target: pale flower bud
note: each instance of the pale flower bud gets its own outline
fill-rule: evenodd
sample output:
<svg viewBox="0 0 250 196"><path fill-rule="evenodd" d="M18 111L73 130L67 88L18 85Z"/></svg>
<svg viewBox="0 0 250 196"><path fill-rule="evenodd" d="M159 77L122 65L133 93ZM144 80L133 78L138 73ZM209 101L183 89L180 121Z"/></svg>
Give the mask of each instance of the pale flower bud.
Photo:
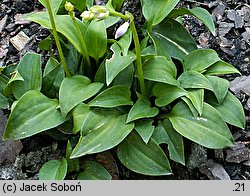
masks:
<svg viewBox="0 0 250 196"><path fill-rule="evenodd" d="M109 16L109 12L108 11L104 13L99 13L97 16L97 18L101 20L101 19L105 19Z"/></svg>
<svg viewBox="0 0 250 196"><path fill-rule="evenodd" d="M74 6L69 2L66 1L65 6L65 10L71 12L74 10Z"/></svg>
<svg viewBox="0 0 250 196"><path fill-rule="evenodd" d="M94 19L95 15L95 14L90 11L84 11L80 16L83 18L81 19L88 21Z"/></svg>
<svg viewBox="0 0 250 196"><path fill-rule="evenodd" d="M128 23L130 22L126 22L120 26L116 31L115 35L115 39L119 38L120 37L126 33L130 24Z"/></svg>

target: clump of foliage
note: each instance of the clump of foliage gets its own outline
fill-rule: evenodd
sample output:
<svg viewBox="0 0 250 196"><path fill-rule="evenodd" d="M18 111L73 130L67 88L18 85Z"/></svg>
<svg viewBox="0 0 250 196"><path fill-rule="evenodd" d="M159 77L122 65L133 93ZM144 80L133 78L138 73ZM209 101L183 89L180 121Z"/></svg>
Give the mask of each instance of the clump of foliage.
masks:
<svg viewBox="0 0 250 196"><path fill-rule="evenodd" d="M216 52L211 49L199 49L191 36L183 26L181 22L181 16L187 14L195 16L206 25L211 32L215 35L215 29L213 21L210 15L205 9L198 7L192 9L180 8L175 8L180 0L141 0L142 12L146 22L142 30L144 38L139 39L133 16L130 12L119 13L123 0L109 0L106 6L94 6L91 0L70 1L60 0L39 0L46 7L46 11L29 14L26 18L39 24L51 31L51 35L40 43L40 49L51 51L51 57L43 69L41 65L41 55L33 53L28 53L23 57L18 65L11 65L1 69L0 82L0 107L11 110L4 134L4 139L11 140L26 138L38 133L45 132L51 135L55 134L59 131L68 140L65 157L61 160L52 160L43 165L40 171L39 179L63 179L72 172L78 172L77 179L111 179L110 174L98 163L91 161L85 163L83 171L79 165L79 157L105 151L116 148L117 155L122 164L132 171L147 175L168 175L172 173L169 159L184 165L185 161L183 137L208 148L219 149L232 146L234 142L228 124L244 129L245 124L244 113L241 104L228 89L230 82L218 76L225 74L236 73L240 74L238 70L231 65L221 60ZM113 37L107 34L107 29L117 23L120 19L123 23ZM58 51L59 59L53 54L51 48L55 40ZM75 10L81 11L81 18L75 17Z"/></svg>

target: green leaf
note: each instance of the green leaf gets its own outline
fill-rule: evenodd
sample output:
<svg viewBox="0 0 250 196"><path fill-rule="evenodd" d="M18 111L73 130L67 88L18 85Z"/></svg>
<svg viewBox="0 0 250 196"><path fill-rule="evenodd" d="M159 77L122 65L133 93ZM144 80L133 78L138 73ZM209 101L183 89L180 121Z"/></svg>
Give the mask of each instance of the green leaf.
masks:
<svg viewBox="0 0 250 196"><path fill-rule="evenodd" d="M90 56L97 60L103 56L105 54L107 46L107 37L106 28L105 24L103 20L93 20L89 25L87 28L85 36L85 40L87 47L89 56Z"/></svg>
<svg viewBox="0 0 250 196"><path fill-rule="evenodd" d="M172 173L170 165L168 160L165 154L156 142L151 138L148 143L147 146L136 132L132 132L118 147L117 154L119 159L122 163L125 166L129 169L135 172L146 175L151 175L155 176L164 175L168 175Z"/></svg>
<svg viewBox="0 0 250 196"><path fill-rule="evenodd" d="M154 42L157 52L158 55L168 56L169 55L174 58L181 60L182 60L192 51L197 49L197 46L195 42L192 37L182 25L176 21L168 18L161 23L154 28L151 36Z"/></svg>
<svg viewBox="0 0 250 196"><path fill-rule="evenodd" d="M202 115L204 102L204 89L189 89L187 90L188 94L187 97L188 97L195 108L200 116Z"/></svg>
<svg viewBox="0 0 250 196"><path fill-rule="evenodd" d="M160 82L173 85L178 85L178 81L174 78L176 78L177 71L175 66L173 62L166 57L162 56L156 56L146 61L143 65L143 70L144 78L149 80L154 81Z"/></svg>
<svg viewBox="0 0 250 196"><path fill-rule="evenodd" d="M63 0L49 0L50 5L53 13L56 14L59 9L60 6ZM44 7L48 7L46 5L46 1L48 0L39 0L39 1Z"/></svg>
<svg viewBox="0 0 250 196"><path fill-rule="evenodd" d="M127 120L127 123L131 122L138 119L144 118L148 118L156 116L159 112L158 108L154 107L151 107L150 102L147 100L142 99L138 99L131 109L130 109Z"/></svg>
<svg viewBox="0 0 250 196"><path fill-rule="evenodd" d="M152 137L156 141L158 145L164 143L168 144L168 148L170 156L170 159L174 160L174 161L182 164L185 165L185 161L184 146L183 137L174 129L169 121L170 120L165 119L164 121L158 121L158 125L156 128Z"/></svg>
<svg viewBox="0 0 250 196"><path fill-rule="evenodd" d="M215 27L213 19L211 15L206 9L199 7L194 7L196 8L189 9L183 8L175 9L170 13L169 17L172 18L178 18L176 17L184 15L186 14L195 16L197 18L206 25L213 35L215 36L216 32L215 31Z"/></svg>
<svg viewBox="0 0 250 196"><path fill-rule="evenodd" d="M82 126L82 135L78 143L71 154L71 158L75 158L89 154L92 154L100 152L111 149L117 145L132 131L134 127L134 123L126 124L127 115L121 115L118 111L109 109L102 109L92 109L86 117Z"/></svg>
<svg viewBox="0 0 250 196"><path fill-rule="evenodd" d="M220 59L218 55L215 50L209 49L198 49L198 50L191 51L189 55L188 54L184 60L184 66L186 70L191 70L199 72L204 72L205 69L217 62L221 60Z"/></svg>
<svg viewBox="0 0 250 196"><path fill-rule="evenodd" d="M75 134L79 131L81 130L83 124L87 114L90 112L90 109L88 105L84 104L79 104L73 109L72 113L74 126L73 131L74 135Z"/></svg>
<svg viewBox="0 0 250 196"><path fill-rule="evenodd" d="M204 103L204 108L201 116L194 117L188 107L184 102L179 102L173 109L169 116L169 120L171 121L173 128L183 136L199 144L208 148L217 149L228 147L233 145L233 138L231 133L218 111L208 104Z"/></svg>
<svg viewBox="0 0 250 196"><path fill-rule="evenodd" d="M131 64L117 75L115 79L113 80L112 85L112 86L123 85L129 87L127 88L131 88L132 84L133 84L134 78L135 69L133 63Z"/></svg>
<svg viewBox="0 0 250 196"><path fill-rule="evenodd" d="M112 178L112 177L104 167L96 162L92 161L86 161L84 164L84 171L79 173L77 177L77 180L111 180Z"/></svg>
<svg viewBox="0 0 250 196"><path fill-rule="evenodd" d="M159 0L155 1L149 0L141 0L142 4L142 11L144 16L147 20L149 24L154 26L155 25L159 24L174 8L178 3L181 0Z"/></svg>
<svg viewBox="0 0 250 196"><path fill-rule="evenodd" d="M68 168L67 170L70 174L70 172L79 171L80 166L79 165L79 159L70 159L70 155L71 155L73 149L72 148L70 141L68 141L67 145L65 158L66 158L68 164Z"/></svg>
<svg viewBox="0 0 250 196"><path fill-rule="evenodd" d="M130 89L126 86L115 86L105 90L99 94L92 100L87 104L90 106L101 107L106 108L110 108L125 105L133 105L133 103L131 100L131 94Z"/></svg>
<svg viewBox="0 0 250 196"><path fill-rule="evenodd" d="M213 88L211 84L207 78L202 74L196 71L187 71L185 72L184 72L179 76L178 80L180 83L181 87L186 88L204 88L213 91Z"/></svg>
<svg viewBox="0 0 250 196"><path fill-rule="evenodd" d="M173 101L180 97L187 95L187 93L183 88L175 86L165 84L157 83L153 88L153 93L156 98L155 101L156 106L161 107L165 106L169 104Z"/></svg>
<svg viewBox="0 0 250 196"><path fill-rule="evenodd" d="M39 172L39 180L63 180L65 177L67 173L67 160L64 158L61 159L63 160L51 160L45 163L41 168Z"/></svg>
<svg viewBox="0 0 250 196"><path fill-rule="evenodd" d="M40 91L41 89L42 81L41 60L41 56L37 54L33 53L26 53L19 63L17 67L17 71L19 75L18 80L16 77L18 76L14 75L14 78L16 79L10 80L8 86L11 82L11 89L16 99L18 99L29 90L36 90Z"/></svg>
<svg viewBox="0 0 250 196"><path fill-rule="evenodd" d="M228 80L221 78L220 78L216 76L207 76L208 79L213 87L214 91L213 91L219 103L221 104L223 101L228 92L228 89L230 84Z"/></svg>
<svg viewBox="0 0 250 196"><path fill-rule="evenodd" d="M39 92L34 90L31 90L26 93L19 99L11 113L8 120L5 130L4 135L4 139L13 140L22 139L52 128L57 126L63 123L64 119L61 115L61 113L57 110L58 106L58 100L53 99L49 99Z"/></svg>
<svg viewBox="0 0 250 196"><path fill-rule="evenodd" d="M111 58L106 60L105 66L106 68L106 81L107 85L110 85L111 83L117 75L131 64L136 58L134 53L129 53L131 54L122 56L121 53L122 50L121 49L118 45L117 43L116 43L111 46L111 50L113 51L113 54Z"/></svg>
<svg viewBox="0 0 250 196"><path fill-rule="evenodd" d="M237 73L241 75L241 74L235 67L230 64L223 61L220 61L210 66L204 74L207 75L215 75L226 74Z"/></svg>
<svg viewBox="0 0 250 196"><path fill-rule="evenodd" d="M71 110L77 105L82 102L90 98L99 92L103 86L103 84L101 83L91 83L90 79L84 76L76 75L77 76L67 77L65 78L62 83L59 92L59 101L62 114L65 117L68 113Z"/></svg>
<svg viewBox="0 0 250 196"><path fill-rule="evenodd" d="M72 19L69 15L55 15L54 18L56 26L57 31L64 35L75 47L82 55L85 55L83 47L80 42L80 38L77 30ZM36 12L38 13L34 13L26 15L25 18L34 22L38 23L44 27L48 29L52 29L49 17L47 13L43 12ZM86 32L87 27L86 26L83 22L76 18L76 22L77 22L81 32L82 32L82 36L84 36ZM91 45L87 45L87 47L88 49L92 47Z"/></svg>
<svg viewBox="0 0 250 196"><path fill-rule="evenodd" d="M4 76L5 75L0 74L0 108L3 109L7 109L9 106L8 98L4 95L4 90L7 84L8 80L9 79Z"/></svg>
<svg viewBox="0 0 250 196"><path fill-rule="evenodd" d="M57 60L53 58L50 58L47 63L44 70L44 75L42 79L42 92L47 95L51 94L49 92L55 94L56 90L54 84L56 80L61 67ZM54 93L53 92L54 90Z"/></svg>
<svg viewBox="0 0 250 196"><path fill-rule="evenodd" d="M154 131L154 126L152 126L152 123L155 122L151 119L142 119L144 120L139 120L136 122L135 129L137 132L141 137L145 143L146 144L148 143Z"/></svg>
<svg viewBox="0 0 250 196"><path fill-rule="evenodd" d="M241 102L231 93L229 91L221 104L216 103L215 101L211 101L211 99L210 98L208 102L221 114L221 117L228 123L235 126L240 128L243 129L245 128L246 121L244 111Z"/></svg>

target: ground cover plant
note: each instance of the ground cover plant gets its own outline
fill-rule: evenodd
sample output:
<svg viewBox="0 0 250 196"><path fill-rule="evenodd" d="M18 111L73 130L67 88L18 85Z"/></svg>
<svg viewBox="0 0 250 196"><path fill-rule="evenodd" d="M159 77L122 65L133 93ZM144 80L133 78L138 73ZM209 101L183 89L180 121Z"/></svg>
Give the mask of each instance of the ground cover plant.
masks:
<svg viewBox="0 0 250 196"><path fill-rule="evenodd" d="M44 132L51 134L58 130L69 139L64 159L48 161L41 169L39 179L63 179L73 172L77 172L76 179L111 179L110 174L98 163L90 161L84 163L84 172L80 168L79 158L115 148L119 159L128 169L146 175L168 175L172 173L169 159L184 165L185 161L184 137L207 148L218 149L233 146L234 142L228 125L232 125L243 129L245 125L244 112L240 102L228 90L229 82L220 76L224 74L235 73L241 74L233 66L221 60L213 49L198 49L193 39L183 26L181 22L182 15L187 14L195 16L207 26L214 35L215 30L212 18L206 10L198 7L193 9L175 8L179 1L163 1L141 0L142 12L146 21L142 31L143 37L139 38L132 13L127 12L123 13L119 12L123 1L117 0L110 1L104 6L93 5L93 1L59 1L39 0L46 8L46 12L28 14L26 18L42 25L51 31L51 35L40 43L40 48L51 51L51 57L43 68L41 64L41 55L27 52L18 65L11 65L1 69L1 108L9 108L11 112L5 130L4 139L13 140L25 138ZM107 30L119 21L123 21L113 36L107 35ZM58 56L52 52L51 47L55 41L58 51ZM82 13L80 17L76 16L78 12ZM167 144L167 148L161 144Z"/></svg>

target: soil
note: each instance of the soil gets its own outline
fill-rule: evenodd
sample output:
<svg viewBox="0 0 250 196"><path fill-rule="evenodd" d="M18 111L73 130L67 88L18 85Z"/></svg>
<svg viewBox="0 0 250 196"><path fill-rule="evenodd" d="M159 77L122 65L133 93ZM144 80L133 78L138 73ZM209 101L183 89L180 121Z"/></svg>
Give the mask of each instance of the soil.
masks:
<svg viewBox="0 0 250 196"><path fill-rule="evenodd" d="M85 159L94 159L106 167L114 179L137 179L142 180L146 179L183 180L203 180L207 179L234 180L250 180L250 151L249 147L250 141L250 89L249 85L250 77L250 2L246 0L183 0L178 5L190 8L199 6L208 10L213 16L217 32L216 36L213 36L202 23L193 17L185 16L183 22L186 27L194 37L200 48L211 48L217 51L219 55L222 59L238 68L241 72L242 76L234 74L224 76L232 83L230 89L239 98L243 105L246 117L246 127L244 131L231 126L236 144L233 148L221 150L210 150L186 141L186 158L187 162L186 166L171 162L174 175L168 176L151 177L140 175L130 171L120 163L116 156L115 149L113 151L100 153L95 156L88 157ZM48 36L49 32L37 24L27 21L21 20L22 14L44 9L37 0L0 0L0 67L17 63L27 51L41 53L43 59L47 59L49 54L39 49L38 45L40 41ZM38 172L41 166L49 160L58 159L64 155L66 140L56 140L47 133L40 134L20 141L12 141L6 142L1 140L7 117L7 111L0 111L0 179L38 179ZM136 16L136 25L139 29L144 22L140 11L140 1L125 0L122 10L128 10ZM18 35L25 41L20 46L16 46L12 38ZM107 1L96 1L96 3L102 4ZM110 29L111 33L115 29Z"/></svg>

